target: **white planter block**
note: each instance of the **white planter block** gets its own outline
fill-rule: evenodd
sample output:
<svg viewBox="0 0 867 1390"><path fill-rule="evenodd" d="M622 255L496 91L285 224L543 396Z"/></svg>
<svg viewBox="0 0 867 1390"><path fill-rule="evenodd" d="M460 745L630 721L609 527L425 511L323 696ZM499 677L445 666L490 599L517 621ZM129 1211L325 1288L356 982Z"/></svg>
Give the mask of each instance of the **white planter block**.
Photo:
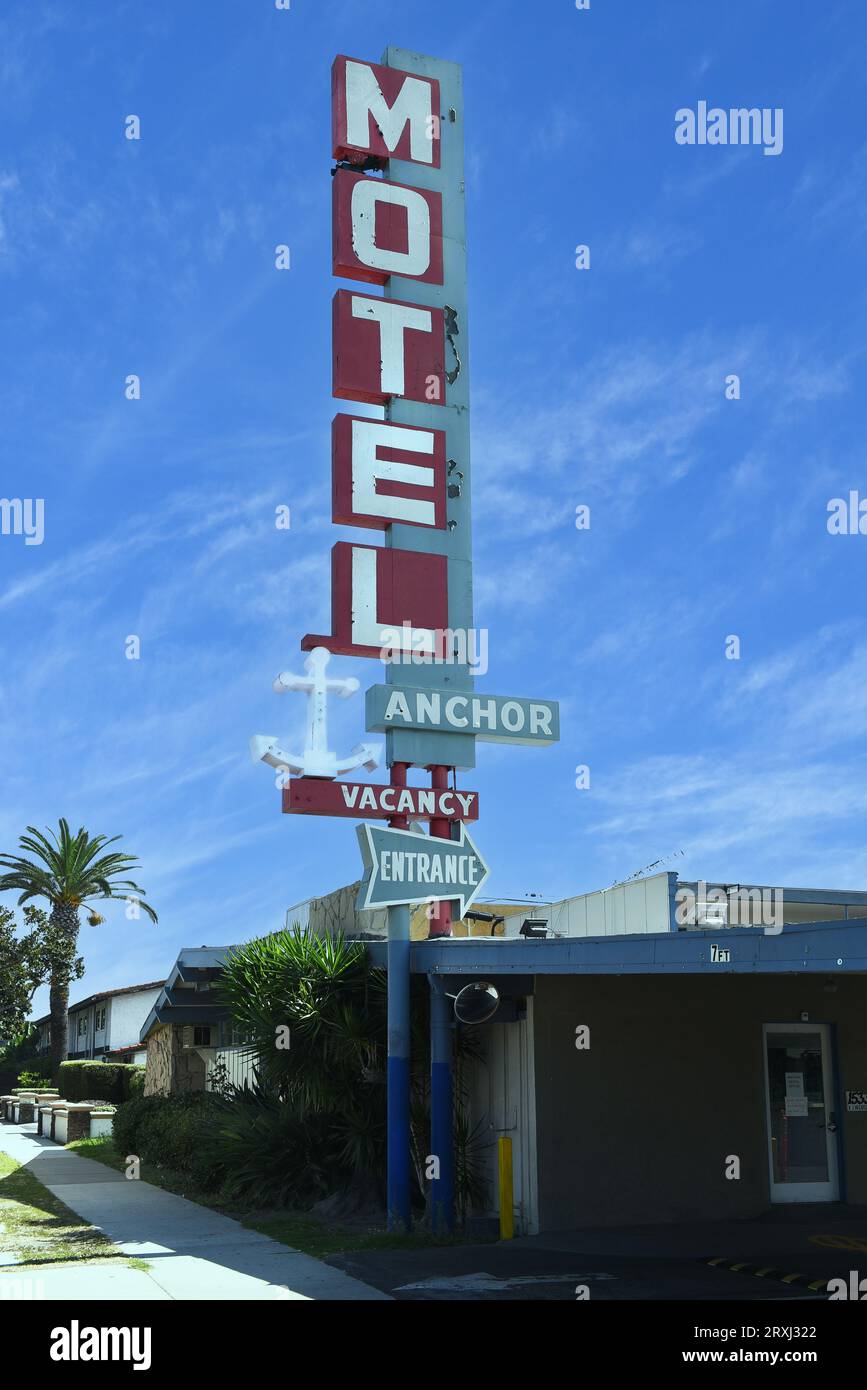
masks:
<svg viewBox="0 0 867 1390"><path fill-rule="evenodd" d="M90 1138L96 1138L111 1137L113 1130L113 1114L101 1115L92 1111L90 1125Z"/></svg>
<svg viewBox="0 0 867 1390"><path fill-rule="evenodd" d="M55 1141L61 1145L65 1145L67 1141L68 1118L66 1110L57 1112L55 1122Z"/></svg>

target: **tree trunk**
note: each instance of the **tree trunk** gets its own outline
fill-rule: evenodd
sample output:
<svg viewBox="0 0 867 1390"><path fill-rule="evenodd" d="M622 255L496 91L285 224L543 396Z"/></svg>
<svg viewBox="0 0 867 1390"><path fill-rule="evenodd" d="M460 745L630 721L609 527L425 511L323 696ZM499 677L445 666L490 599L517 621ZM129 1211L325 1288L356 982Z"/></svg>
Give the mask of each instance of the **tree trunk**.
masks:
<svg viewBox="0 0 867 1390"><path fill-rule="evenodd" d="M53 1086L60 1086L60 1066L68 1057L68 1010L70 973L75 954L75 948L79 927L78 911L69 903L54 904L51 915L51 924L58 928L69 941L69 950L53 964L49 990L51 1069Z"/></svg>
<svg viewBox="0 0 867 1390"><path fill-rule="evenodd" d="M60 1087L60 1065L67 1058L68 1034L68 1022L67 1018L69 989L68 979L58 977L53 973L51 979L49 995L50 1011L50 1031L51 1071L52 1085Z"/></svg>

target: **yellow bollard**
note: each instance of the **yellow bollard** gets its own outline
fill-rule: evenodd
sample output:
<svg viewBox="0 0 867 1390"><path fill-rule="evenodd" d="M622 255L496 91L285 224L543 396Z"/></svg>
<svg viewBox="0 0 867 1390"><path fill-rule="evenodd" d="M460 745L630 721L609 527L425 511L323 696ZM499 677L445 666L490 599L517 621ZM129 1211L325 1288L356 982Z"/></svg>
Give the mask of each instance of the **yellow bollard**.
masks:
<svg viewBox="0 0 867 1390"><path fill-rule="evenodd" d="M498 1143L499 1197L500 1227L500 1239L505 1240L512 1239L514 1235L512 1154L512 1142L510 1137L499 1137Z"/></svg>

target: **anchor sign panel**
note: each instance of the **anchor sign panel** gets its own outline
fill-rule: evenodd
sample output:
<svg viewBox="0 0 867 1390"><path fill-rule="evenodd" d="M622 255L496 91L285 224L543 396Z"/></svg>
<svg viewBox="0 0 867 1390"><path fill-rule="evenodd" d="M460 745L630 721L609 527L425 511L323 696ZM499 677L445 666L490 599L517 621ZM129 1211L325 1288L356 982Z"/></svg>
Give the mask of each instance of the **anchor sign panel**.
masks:
<svg viewBox="0 0 867 1390"><path fill-rule="evenodd" d="M366 872L357 899L358 910L442 900L459 902L459 916L463 917L479 893L490 871L461 822L459 840L438 840L421 834L365 824L356 827Z"/></svg>
<svg viewBox="0 0 867 1390"><path fill-rule="evenodd" d="M366 696L366 723L368 730L407 729L472 734L479 740L530 745L548 745L559 741L559 702L549 700L535 700L459 692L448 689L418 688L394 684L370 686Z"/></svg>

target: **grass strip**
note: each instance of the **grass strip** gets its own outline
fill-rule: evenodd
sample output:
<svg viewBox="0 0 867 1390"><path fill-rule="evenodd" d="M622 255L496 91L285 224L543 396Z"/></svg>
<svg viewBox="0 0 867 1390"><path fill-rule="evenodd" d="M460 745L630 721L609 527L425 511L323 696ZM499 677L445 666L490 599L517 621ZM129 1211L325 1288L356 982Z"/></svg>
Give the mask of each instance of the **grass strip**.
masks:
<svg viewBox="0 0 867 1390"><path fill-rule="evenodd" d="M82 1219L49 1191L31 1172L0 1150L0 1259L4 1260L3 1268L99 1260L120 1255L105 1233Z"/></svg>
<svg viewBox="0 0 867 1390"><path fill-rule="evenodd" d="M141 1160L140 1176L145 1181L237 1220L245 1227L259 1232L282 1244L319 1258L368 1250L393 1250L426 1248L448 1244L483 1243L483 1238L464 1239L458 1236L446 1241L422 1229L403 1235L376 1228L362 1229L329 1224L312 1217L309 1213L291 1210L262 1213L214 1193L196 1189L188 1177L176 1171ZM111 1138L77 1140L68 1147L82 1156L94 1159L120 1172L126 1171L126 1160L115 1148Z"/></svg>

